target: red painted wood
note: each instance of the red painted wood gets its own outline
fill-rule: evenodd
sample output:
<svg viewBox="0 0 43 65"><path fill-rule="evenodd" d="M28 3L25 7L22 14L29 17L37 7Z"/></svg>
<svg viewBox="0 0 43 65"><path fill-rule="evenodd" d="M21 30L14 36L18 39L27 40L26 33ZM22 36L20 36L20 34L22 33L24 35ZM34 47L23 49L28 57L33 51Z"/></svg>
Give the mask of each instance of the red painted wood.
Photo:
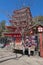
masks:
<svg viewBox="0 0 43 65"><path fill-rule="evenodd" d="M16 37L21 37L21 34L19 33L4 33L5 36Z"/></svg>
<svg viewBox="0 0 43 65"><path fill-rule="evenodd" d="M40 56L43 57L43 48L42 43L43 45L42 40L42 33L38 34L40 35Z"/></svg>

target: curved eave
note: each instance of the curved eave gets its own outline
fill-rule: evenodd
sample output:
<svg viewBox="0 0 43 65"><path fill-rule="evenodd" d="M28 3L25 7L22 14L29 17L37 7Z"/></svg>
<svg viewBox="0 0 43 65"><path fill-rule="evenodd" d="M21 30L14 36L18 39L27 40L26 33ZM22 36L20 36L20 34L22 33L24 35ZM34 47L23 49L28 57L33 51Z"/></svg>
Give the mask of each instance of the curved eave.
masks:
<svg viewBox="0 0 43 65"><path fill-rule="evenodd" d="M24 8L14 11L13 13L19 14L20 13L27 10L27 9L30 10L30 7L24 7Z"/></svg>
<svg viewBox="0 0 43 65"><path fill-rule="evenodd" d="M16 37L21 37L21 34L20 33L16 33L12 32L14 33L10 32L8 33L4 32L4 34L3 32L4 36L8 36L13 37L11 36Z"/></svg>
<svg viewBox="0 0 43 65"><path fill-rule="evenodd" d="M7 29L17 29L15 27L11 26L6 26Z"/></svg>

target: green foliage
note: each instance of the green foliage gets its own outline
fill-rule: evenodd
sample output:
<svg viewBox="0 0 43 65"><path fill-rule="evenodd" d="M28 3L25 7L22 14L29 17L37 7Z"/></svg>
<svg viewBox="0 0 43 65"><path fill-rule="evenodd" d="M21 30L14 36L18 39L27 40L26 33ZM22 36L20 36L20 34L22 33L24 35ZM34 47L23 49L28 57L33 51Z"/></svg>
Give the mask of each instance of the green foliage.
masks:
<svg viewBox="0 0 43 65"><path fill-rule="evenodd" d="M43 21L43 16L37 16L32 19L34 20L37 21L35 20L42 21Z"/></svg>
<svg viewBox="0 0 43 65"><path fill-rule="evenodd" d="M33 20L33 22L34 20L33 25L38 24L42 25L43 27L43 16L36 16L38 17L34 17Z"/></svg>
<svg viewBox="0 0 43 65"><path fill-rule="evenodd" d="M38 21L43 21L43 16L38 16L37 19L38 17Z"/></svg>
<svg viewBox="0 0 43 65"><path fill-rule="evenodd" d="M6 21L4 20L3 19L0 23L0 36L2 36L3 31L4 33Z"/></svg>
<svg viewBox="0 0 43 65"><path fill-rule="evenodd" d="M4 19L2 22L1 20L1 25L2 31L5 30L5 25L6 21Z"/></svg>

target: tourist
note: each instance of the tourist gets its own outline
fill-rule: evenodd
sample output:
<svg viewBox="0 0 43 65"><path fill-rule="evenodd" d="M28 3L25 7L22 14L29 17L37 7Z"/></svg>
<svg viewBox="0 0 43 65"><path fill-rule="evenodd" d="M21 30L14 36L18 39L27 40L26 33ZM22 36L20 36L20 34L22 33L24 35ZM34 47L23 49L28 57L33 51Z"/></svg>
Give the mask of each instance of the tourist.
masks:
<svg viewBox="0 0 43 65"><path fill-rule="evenodd" d="M26 48L28 51L28 56L30 56L30 48L31 44L29 39L26 39L25 42L23 40L23 56L25 53Z"/></svg>

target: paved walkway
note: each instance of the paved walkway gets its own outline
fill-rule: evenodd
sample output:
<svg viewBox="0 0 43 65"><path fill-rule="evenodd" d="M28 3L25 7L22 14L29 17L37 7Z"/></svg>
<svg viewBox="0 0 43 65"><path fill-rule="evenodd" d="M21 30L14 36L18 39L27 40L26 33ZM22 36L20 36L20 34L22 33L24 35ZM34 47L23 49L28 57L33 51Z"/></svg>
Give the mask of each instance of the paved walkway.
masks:
<svg viewBox="0 0 43 65"><path fill-rule="evenodd" d="M15 56L8 57L0 60L0 65L43 65L43 58L38 57L36 56L37 57L31 56L29 57L25 55L23 56L18 54L18 55L17 59ZM3 62L3 60L4 60L4 61ZM1 63L1 61L2 61L2 62Z"/></svg>
<svg viewBox="0 0 43 65"><path fill-rule="evenodd" d="M17 54L17 55L11 52L7 51L4 49L0 49L0 65L43 65L43 58L42 58L38 56L32 56L28 57L27 55L23 55L23 57L21 54ZM6 51L6 52L5 53L5 51Z"/></svg>

